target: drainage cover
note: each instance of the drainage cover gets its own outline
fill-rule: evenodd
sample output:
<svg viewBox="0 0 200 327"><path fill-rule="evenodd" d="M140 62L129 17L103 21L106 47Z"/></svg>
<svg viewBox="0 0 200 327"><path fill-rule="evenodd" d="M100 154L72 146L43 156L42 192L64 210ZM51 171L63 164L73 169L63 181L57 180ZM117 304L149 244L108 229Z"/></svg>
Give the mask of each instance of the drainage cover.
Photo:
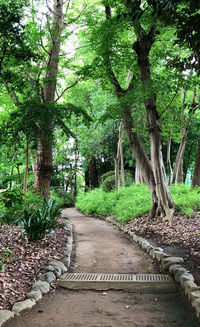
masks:
<svg viewBox="0 0 200 327"><path fill-rule="evenodd" d="M65 273L59 282L59 285L63 287L68 289L81 290L87 289L94 290L120 290L131 291L137 293L169 293L177 291L176 287L172 280L170 276L161 274L99 274L77 273Z"/></svg>

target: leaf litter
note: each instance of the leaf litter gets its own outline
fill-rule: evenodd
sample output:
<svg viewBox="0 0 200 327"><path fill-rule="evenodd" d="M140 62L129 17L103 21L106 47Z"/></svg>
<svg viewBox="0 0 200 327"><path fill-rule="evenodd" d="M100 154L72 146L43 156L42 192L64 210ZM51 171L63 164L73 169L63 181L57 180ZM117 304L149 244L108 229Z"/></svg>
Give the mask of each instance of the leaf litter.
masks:
<svg viewBox="0 0 200 327"><path fill-rule="evenodd" d="M147 238L149 240L153 240L157 245L165 247L167 246L174 247L174 255L176 255L176 251L177 247L184 249L186 254L184 258L184 265L194 276L196 283L200 285L200 216L196 215L189 218L184 215L177 214L171 221L166 221L161 218L156 218L150 219L147 215L142 217L133 219L126 224L127 228L137 234Z"/></svg>
<svg viewBox="0 0 200 327"><path fill-rule="evenodd" d="M31 287L37 278L37 275L42 271L48 260L53 258L59 260L63 259L63 249L67 242L68 235L68 230L61 228L59 224L54 230L54 232L46 235L43 240L31 242L28 241L27 237L22 237L22 229L18 226L13 227L5 225L0 225L0 261L4 261L5 266L0 273L0 309L8 310L12 308L13 304L18 301L22 301L26 298L26 294L31 290ZM3 256L5 249L11 250L12 256L5 259ZM66 220L59 220L59 222L67 226Z"/></svg>

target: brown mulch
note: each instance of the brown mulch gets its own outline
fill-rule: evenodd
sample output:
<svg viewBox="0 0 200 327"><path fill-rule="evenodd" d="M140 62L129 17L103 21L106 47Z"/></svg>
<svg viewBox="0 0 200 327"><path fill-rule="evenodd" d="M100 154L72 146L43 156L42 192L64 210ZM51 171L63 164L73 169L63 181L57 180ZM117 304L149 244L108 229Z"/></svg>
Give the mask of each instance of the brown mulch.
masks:
<svg viewBox="0 0 200 327"><path fill-rule="evenodd" d="M54 258L59 260L63 258L63 248L66 244L68 235L68 231L60 227L56 227L53 232L45 236L45 238L41 241L28 242L27 238L22 236L22 230L20 226L15 227L0 225L0 260L2 260L2 254L6 248L12 250L13 257L7 260L5 269L0 272L0 309L10 309L15 302L24 300L26 296L27 292L29 292L33 283L38 275L49 259ZM62 219L59 223L67 225L66 221Z"/></svg>
<svg viewBox="0 0 200 327"><path fill-rule="evenodd" d="M136 218L127 223L128 228L135 233L155 242L158 246L168 246L176 248L178 247L186 250L187 255L184 259L185 265L196 277L196 281L200 284L200 216L197 215L190 218L183 215L176 215L172 221L165 221L160 218L148 219L147 216Z"/></svg>

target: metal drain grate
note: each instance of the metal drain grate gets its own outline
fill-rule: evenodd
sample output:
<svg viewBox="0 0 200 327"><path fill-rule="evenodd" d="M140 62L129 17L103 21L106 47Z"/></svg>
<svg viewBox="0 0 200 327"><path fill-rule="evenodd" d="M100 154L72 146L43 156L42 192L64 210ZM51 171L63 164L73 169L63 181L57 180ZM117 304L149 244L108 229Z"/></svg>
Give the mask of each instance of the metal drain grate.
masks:
<svg viewBox="0 0 200 327"><path fill-rule="evenodd" d="M67 273L69 274L65 274L64 279L67 281L74 281L101 282L152 282L172 282L171 278L167 275L157 274L109 274L97 274L77 273Z"/></svg>
<svg viewBox="0 0 200 327"><path fill-rule="evenodd" d="M134 292L139 293L168 293L177 291L176 287L172 280L170 276L166 275L158 274L100 274L78 273L65 273L59 282L60 286L68 289L79 290L122 290Z"/></svg>

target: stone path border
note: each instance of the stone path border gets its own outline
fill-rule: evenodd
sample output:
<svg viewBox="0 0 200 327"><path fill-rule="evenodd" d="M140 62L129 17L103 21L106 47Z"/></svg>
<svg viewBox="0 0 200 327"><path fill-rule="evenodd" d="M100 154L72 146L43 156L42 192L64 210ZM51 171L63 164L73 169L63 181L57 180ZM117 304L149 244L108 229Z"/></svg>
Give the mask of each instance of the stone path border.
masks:
<svg viewBox="0 0 200 327"><path fill-rule="evenodd" d="M181 287L188 298L191 304L196 310L196 314L199 319L200 317L200 286L198 286L194 283L194 279L193 275L188 272L186 268L181 265L185 260L181 257L175 257L171 256L164 252L164 250L160 247L155 247L151 244L145 239L141 237L136 235L135 233L131 231L125 226L118 222L112 217L103 217L95 216L95 217L106 221L118 227L122 231L131 237L133 241L134 241L154 259L157 260L160 265L161 271L165 273L169 273Z"/></svg>
<svg viewBox="0 0 200 327"><path fill-rule="evenodd" d="M64 257L62 261L60 261L53 259L49 260L46 266L42 270L42 274L37 275L37 281L32 285L32 289L27 295L27 299L23 301L17 302L12 306L12 311L8 310L0 310L0 327L2 327L9 321L14 318L14 316L28 311L34 307L38 301L42 299L42 296L50 291L50 284L55 281L57 277L59 277L64 273L66 273L70 265L71 261L71 256L73 245L73 241L72 224L68 222L67 225L69 231L69 235L67 241L67 243L63 250L64 252Z"/></svg>

